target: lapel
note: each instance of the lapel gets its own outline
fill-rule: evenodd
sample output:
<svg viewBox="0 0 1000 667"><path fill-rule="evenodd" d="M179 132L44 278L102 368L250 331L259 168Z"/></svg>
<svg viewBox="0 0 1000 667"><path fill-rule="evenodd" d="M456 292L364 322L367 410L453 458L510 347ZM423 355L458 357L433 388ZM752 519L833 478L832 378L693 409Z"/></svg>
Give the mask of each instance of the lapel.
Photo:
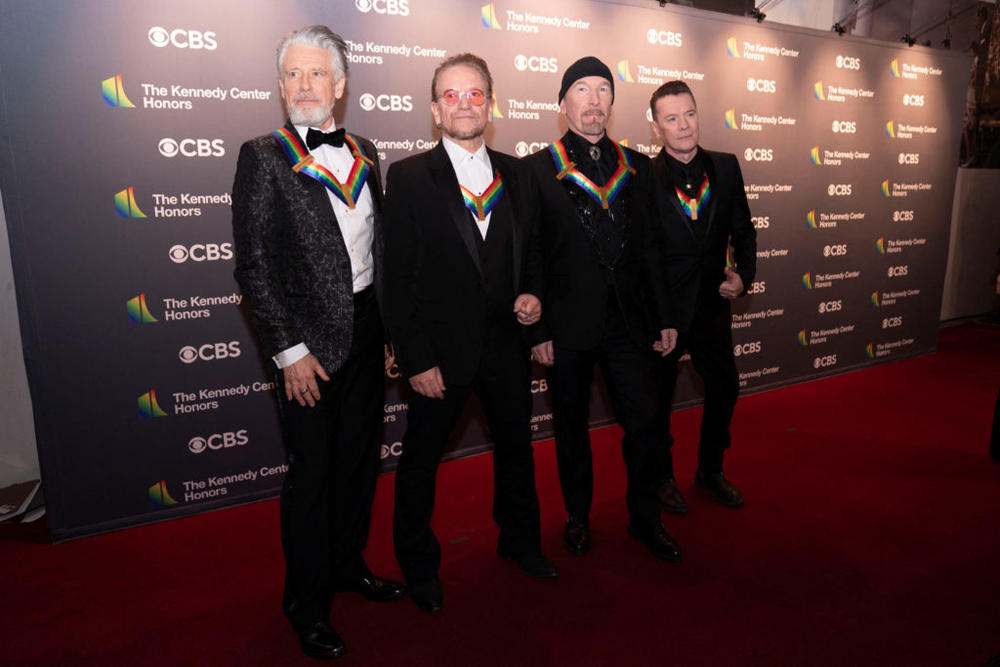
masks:
<svg viewBox="0 0 1000 667"><path fill-rule="evenodd" d="M721 192L721 185L717 179L713 161L707 151L700 149L703 157L706 171L712 191L709 201L709 205L705 217L707 221L706 228L706 239L710 236L717 206L716 205L719 200Z"/></svg>
<svg viewBox="0 0 1000 667"><path fill-rule="evenodd" d="M440 140L437 145L428 154L430 174L437 191L437 195L444 204L478 272L482 275L482 267L476 240L473 235L476 231L470 213L465 207L460 193L458 180L443 144Z"/></svg>
<svg viewBox="0 0 1000 667"><path fill-rule="evenodd" d="M518 189L518 182L516 174L492 150L487 147L492 168L499 173L504 185L504 193L494 210L491 218L490 229L494 223L510 224L513 255L513 272L515 287L515 294L519 292L524 232L522 211L518 209L520 201L515 195Z"/></svg>
<svg viewBox="0 0 1000 667"><path fill-rule="evenodd" d="M311 204L308 210L315 212L317 218L333 234L338 238L342 238L340 227L326 188L323 184L304 174L298 173L294 175L307 190ZM301 140L296 128L289 120L284 127ZM282 161L290 171L292 165L282 150Z"/></svg>

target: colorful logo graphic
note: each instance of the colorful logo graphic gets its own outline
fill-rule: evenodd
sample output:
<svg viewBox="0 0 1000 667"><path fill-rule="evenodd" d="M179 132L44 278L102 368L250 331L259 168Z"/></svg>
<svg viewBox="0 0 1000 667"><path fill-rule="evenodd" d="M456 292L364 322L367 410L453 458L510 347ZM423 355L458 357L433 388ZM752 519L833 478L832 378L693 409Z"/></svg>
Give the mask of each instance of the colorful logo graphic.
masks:
<svg viewBox="0 0 1000 667"><path fill-rule="evenodd" d="M806 333L805 329L801 329L797 335L797 342L800 347L804 347L808 345L808 342L806 337Z"/></svg>
<svg viewBox="0 0 1000 667"><path fill-rule="evenodd" d="M134 189L132 186L120 191L114 195L115 207L117 215L122 218L145 218L147 217L138 206L135 200Z"/></svg>
<svg viewBox="0 0 1000 667"><path fill-rule="evenodd" d="M876 292L872 292L870 299L873 306L878 307L880 306L879 292L875 291Z"/></svg>
<svg viewBox="0 0 1000 667"><path fill-rule="evenodd" d="M881 183L881 191L883 196L887 198L891 197L889 184L889 180L887 179Z"/></svg>
<svg viewBox="0 0 1000 667"><path fill-rule="evenodd" d="M885 245L884 238L881 237L876 240L876 249L878 254L885 255Z"/></svg>
<svg viewBox="0 0 1000 667"><path fill-rule="evenodd" d="M728 245L726 255L726 266L731 269L735 268L735 264L733 258L733 247Z"/></svg>
<svg viewBox="0 0 1000 667"><path fill-rule="evenodd" d="M811 274L811 272L806 272L802 277L802 283L803 289L809 290L813 289Z"/></svg>
<svg viewBox="0 0 1000 667"><path fill-rule="evenodd" d="M815 82L814 87L814 97L818 100L825 101L826 99L824 92L824 86L822 80Z"/></svg>
<svg viewBox="0 0 1000 667"><path fill-rule="evenodd" d="M145 418L164 417L169 415L158 405L155 389L150 389L149 391L139 396L137 400L139 416Z"/></svg>
<svg viewBox="0 0 1000 667"><path fill-rule="evenodd" d="M129 320L134 323L154 323L159 321L150 312L147 306L145 292L128 300L126 304L127 315Z"/></svg>
<svg viewBox="0 0 1000 667"><path fill-rule="evenodd" d="M727 52L730 57L741 58L741 55L738 48L737 41L735 37L729 37L727 40Z"/></svg>
<svg viewBox="0 0 1000 667"><path fill-rule="evenodd" d="M735 130L739 129L736 122L735 115L735 109L730 108L725 113L725 125L727 129Z"/></svg>
<svg viewBox="0 0 1000 667"><path fill-rule="evenodd" d="M890 63L890 67L891 73L893 77L898 78L901 76L900 72L899 63L898 59L893 59Z"/></svg>
<svg viewBox="0 0 1000 667"><path fill-rule="evenodd" d="M896 135L894 125L894 121L891 120L886 123L885 128L886 135L890 138L896 138Z"/></svg>
<svg viewBox="0 0 1000 667"><path fill-rule="evenodd" d="M629 145L629 139L625 138L620 140L616 143L624 147L628 147Z"/></svg>
<svg viewBox="0 0 1000 667"><path fill-rule="evenodd" d="M813 229L817 229L816 217L816 213L815 209L808 211L806 218L809 228Z"/></svg>
<svg viewBox="0 0 1000 667"><path fill-rule="evenodd" d="M818 145L811 148L810 153L810 158L811 162L815 165L821 165L820 152L819 146Z"/></svg>
<svg viewBox="0 0 1000 667"><path fill-rule="evenodd" d="M493 102L492 109L493 119L503 119L504 117L500 111L498 107L496 96L495 92L493 93L492 102Z"/></svg>
<svg viewBox="0 0 1000 667"><path fill-rule="evenodd" d="M495 2L491 2L481 7L481 22L484 27L497 30L503 30L496 16Z"/></svg>
<svg viewBox="0 0 1000 667"><path fill-rule="evenodd" d="M125 92L123 86L122 75L119 74L102 81L102 92L105 104L110 107L131 108L135 108L135 105L130 101Z"/></svg>
<svg viewBox="0 0 1000 667"><path fill-rule="evenodd" d="M619 80L623 82L633 83L634 80L630 72L629 63L628 59L625 59L618 62L617 67L617 75Z"/></svg>
<svg viewBox="0 0 1000 667"><path fill-rule="evenodd" d="M170 496L164 479L152 485L148 490L149 500L152 505L160 507L176 505L177 501Z"/></svg>
<svg viewBox="0 0 1000 667"><path fill-rule="evenodd" d="M875 357L874 351L874 347L872 343L868 343L865 348L865 355L867 359L874 359Z"/></svg>

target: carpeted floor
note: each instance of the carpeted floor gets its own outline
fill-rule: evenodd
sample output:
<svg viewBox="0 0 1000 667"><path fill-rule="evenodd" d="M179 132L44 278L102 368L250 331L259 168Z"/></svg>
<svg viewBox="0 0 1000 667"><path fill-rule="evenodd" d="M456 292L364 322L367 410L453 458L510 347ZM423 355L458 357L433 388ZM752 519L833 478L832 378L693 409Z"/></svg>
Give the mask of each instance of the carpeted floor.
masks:
<svg viewBox="0 0 1000 667"><path fill-rule="evenodd" d="M420 611L407 599L380 606L346 593L335 600L333 621L349 648L342 665L982 665L1000 654L1000 467L986 452L1000 377L1000 328L974 324L942 329L939 353L740 399L734 423L734 445L725 470L747 497L746 507L735 511L715 505L691 484L700 408L675 415L677 475L692 511L684 517L664 516L665 527L681 542L685 560L677 565L657 561L625 533L624 478L617 426L594 432L596 480L592 551L584 558L571 557L560 545L563 513L551 440L535 446L545 551L562 569L557 581L532 581L494 554L496 530L490 519L491 457L483 456L447 463L440 469L435 526L444 548L445 609L435 616ZM0 664L65 665L307 664L279 610L282 570L276 500L53 546L46 544L43 524L0 526ZM367 557L376 573L399 576L391 551L392 476L380 478Z"/></svg>

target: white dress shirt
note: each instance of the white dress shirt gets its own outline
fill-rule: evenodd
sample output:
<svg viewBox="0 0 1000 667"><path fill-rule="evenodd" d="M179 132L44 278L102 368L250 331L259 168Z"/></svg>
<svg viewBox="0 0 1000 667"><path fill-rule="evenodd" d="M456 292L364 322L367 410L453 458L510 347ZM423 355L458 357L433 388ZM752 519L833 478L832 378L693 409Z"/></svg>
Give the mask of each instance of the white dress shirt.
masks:
<svg viewBox="0 0 1000 667"><path fill-rule="evenodd" d="M456 174L459 184L477 196L481 196L492 183L495 177L484 141L473 154L446 137L442 137L442 142ZM483 221L479 221L477 216L470 212L484 240L486 237L492 213L488 213Z"/></svg>
<svg viewBox="0 0 1000 667"><path fill-rule="evenodd" d="M362 190L354 209L349 208L326 187L326 192L331 203L351 261L353 292L358 293L373 283L374 274L374 261L372 253L374 233L374 206L367 182ZM323 144L309 152L317 163L327 169L343 184L347 179L355 159L347 143L340 147ZM310 352L303 341L275 355L273 359L278 368L285 368L306 356ZM305 148L309 127L294 125ZM326 132L336 130L335 121Z"/></svg>

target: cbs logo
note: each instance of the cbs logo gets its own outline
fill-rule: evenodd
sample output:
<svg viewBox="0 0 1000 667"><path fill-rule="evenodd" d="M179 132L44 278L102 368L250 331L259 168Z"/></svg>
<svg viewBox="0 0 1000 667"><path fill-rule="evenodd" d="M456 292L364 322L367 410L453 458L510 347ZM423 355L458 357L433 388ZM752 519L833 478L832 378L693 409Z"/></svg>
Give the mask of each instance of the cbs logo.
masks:
<svg viewBox="0 0 1000 667"><path fill-rule="evenodd" d="M175 263L183 263L189 259L195 262L229 260L233 258L232 245L228 242L220 244L211 243L205 244L194 244L189 247L179 244L173 246L169 249L168 254L169 258Z"/></svg>
<svg viewBox="0 0 1000 667"><path fill-rule="evenodd" d="M217 451L222 449L245 445L249 442L246 428L233 432L228 432L213 434L207 437L203 437L197 436L190 439L188 443L188 447L191 452L197 454L204 452L207 449Z"/></svg>
<svg viewBox="0 0 1000 667"><path fill-rule="evenodd" d="M766 281L754 281L751 285L747 292L749 294L762 294L766 292Z"/></svg>
<svg viewBox="0 0 1000 667"><path fill-rule="evenodd" d="M882 329L892 328L902 326L903 322L903 316L897 316L890 318L884 318L882 321Z"/></svg>
<svg viewBox="0 0 1000 667"><path fill-rule="evenodd" d="M385 459L391 456L398 457L402 454L402 442L398 441L390 444L382 444L380 450L380 458Z"/></svg>
<svg viewBox="0 0 1000 667"><path fill-rule="evenodd" d="M549 144L544 142L531 142L519 141L515 146L515 152L520 158L534 153L542 149L547 148Z"/></svg>
<svg viewBox="0 0 1000 667"><path fill-rule="evenodd" d="M390 15L409 16L408 0L355 0L355 5L358 11L364 13L373 12L383 15Z"/></svg>
<svg viewBox="0 0 1000 667"><path fill-rule="evenodd" d="M762 346L760 340L752 342L734 345L733 354L737 357L761 352Z"/></svg>
<svg viewBox="0 0 1000 667"><path fill-rule="evenodd" d="M925 106L925 95L908 94L904 94L903 98L903 102L904 106L910 106L921 107Z"/></svg>
<svg viewBox="0 0 1000 667"><path fill-rule="evenodd" d="M901 165L914 165L919 164L919 154L915 153L898 153L898 163Z"/></svg>
<svg viewBox="0 0 1000 667"><path fill-rule="evenodd" d="M528 70L536 72L554 73L558 71L558 67L557 58L553 57L526 56L518 53L514 60L514 65L517 70L522 71Z"/></svg>
<svg viewBox="0 0 1000 667"><path fill-rule="evenodd" d="M155 26L150 28L147 35L150 43L159 48L172 45L176 48L198 50L198 49L211 50L217 50L216 33L210 31L206 32L195 30L175 29L169 31L163 27Z"/></svg>
<svg viewBox="0 0 1000 667"><path fill-rule="evenodd" d="M852 184L829 184L827 191L829 196L850 196L852 193Z"/></svg>
<svg viewBox="0 0 1000 667"><path fill-rule="evenodd" d="M861 68L861 58L837 55L835 61L836 67L841 69L860 70Z"/></svg>
<svg viewBox="0 0 1000 667"><path fill-rule="evenodd" d="M897 210L893 212L893 222L909 222L914 220L914 211L910 210Z"/></svg>
<svg viewBox="0 0 1000 667"><path fill-rule="evenodd" d="M834 245L828 245L824 246L823 253L824 257L837 256L847 256L847 244L836 244Z"/></svg>
<svg viewBox="0 0 1000 667"><path fill-rule="evenodd" d="M757 230L769 228L769 216L752 216L751 220Z"/></svg>
<svg viewBox="0 0 1000 667"><path fill-rule="evenodd" d="M816 369L831 367L837 364L837 354L814 358L813 366Z"/></svg>
<svg viewBox="0 0 1000 667"><path fill-rule="evenodd" d="M822 314L823 313L836 312L842 310L842 300L835 300L833 301L821 302L818 306L818 312Z"/></svg>
<svg viewBox="0 0 1000 667"><path fill-rule="evenodd" d="M908 275L908 265L901 265L897 266L892 266L888 267L887 272L887 277L900 277Z"/></svg>
<svg viewBox="0 0 1000 667"><path fill-rule="evenodd" d="M412 96L408 95L386 94L375 95L370 93L360 95L359 104L364 111L372 111L376 109L381 111L404 112L409 112L413 110Z"/></svg>
<svg viewBox="0 0 1000 667"><path fill-rule="evenodd" d="M837 133L854 134L857 130L857 126L855 121L840 121L834 120L832 123L832 132Z"/></svg>
<svg viewBox="0 0 1000 667"><path fill-rule="evenodd" d="M220 139L190 139L175 140L171 138L163 138L158 143L158 150L164 157L171 158L179 154L186 157L221 157L225 155L224 141Z"/></svg>
<svg viewBox="0 0 1000 667"><path fill-rule="evenodd" d="M186 346L180 349L178 355L181 361L187 365L199 360L208 361L239 357L241 353L239 341L235 341L205 344L198 347L190 346Z"/></svg>
<svg viewBox="0 0 1000 667"><path fill-rule="evenodd" d="M744 157L746 161L768 162L773 161L773 148L760 148L758 149L746 148L744 152Z"/></svg>
<svg viewBox="0 0 1000 667"><path fill-rule="evenodd" d="M534 380L534 378L531 382L531 388L530 390L532 394L543 393L547 392L549 388L546 379Z"/></svg>
<svg viewBox="0 0 1000 667"><path fill-rule="evenodd" d="M682 33L658 30L652 28L647 31L647 41L651 44L658 44L668 46L678 47L682 46Z"/></svg>
<svg viewBox="0 0 1000 667"><path fill-rule="evenodd" d="M772 94L776 92L776 83L774 80L758 79L752 77L747 79L746 86L748 91L766 93Z"/></svg>

